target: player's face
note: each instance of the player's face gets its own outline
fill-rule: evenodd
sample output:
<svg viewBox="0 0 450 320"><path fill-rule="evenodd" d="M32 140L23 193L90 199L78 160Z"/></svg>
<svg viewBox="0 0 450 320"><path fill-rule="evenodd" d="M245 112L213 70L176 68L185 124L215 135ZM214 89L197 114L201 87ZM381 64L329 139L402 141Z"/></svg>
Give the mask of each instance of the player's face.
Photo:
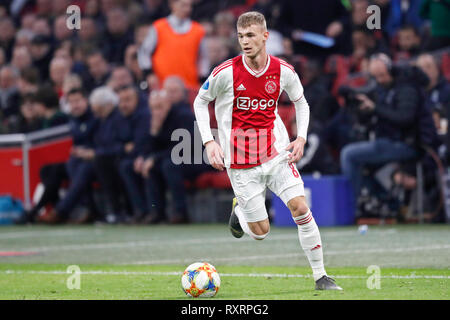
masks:
<svg viewBox="0 0 450 320"><path fill-rule="evenodd" d="M244 53L247 57L252 59L259 55L265 47L265 44L268 38L269 33L260 25L253 24L245 28L239 27L237 28L238 38L240 46Z"/></svg>

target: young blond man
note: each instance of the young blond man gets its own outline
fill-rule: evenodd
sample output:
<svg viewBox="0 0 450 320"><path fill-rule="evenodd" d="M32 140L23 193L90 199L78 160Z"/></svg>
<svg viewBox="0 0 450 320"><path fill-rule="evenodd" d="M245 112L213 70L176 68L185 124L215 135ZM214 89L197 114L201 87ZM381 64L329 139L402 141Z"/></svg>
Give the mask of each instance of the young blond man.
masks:
<svg viewBox="0 0 450 320"><path fill-rule="evenodd" d="M227 61L216 67L200 90L194 102L195 115L210 164L218 170L227 170L235 195L229 226L233 237L240 238L245 233L257 240L263 240L269 233L270 225L265 204L265 192L267 187L276 194L287 205L298 228L299 240L311 266L317 290L342 290L326 273L324 266L321 239L318 227L306 202L303 182L295 165L303 155L309 121L309 106L303 94L303 88L297 74L292 66L282 60L266 53L266 42L269 36L264 16L256 12L248 12L241 15L237 22L237 35L243 54ZM278 98L283 90L287 92L290 99L295 104L298 136L294 141L290 142L287 131L277 111ZM211 131L208 104L215 99L215 113L218 125L219 143L215 141Z"/></svg>

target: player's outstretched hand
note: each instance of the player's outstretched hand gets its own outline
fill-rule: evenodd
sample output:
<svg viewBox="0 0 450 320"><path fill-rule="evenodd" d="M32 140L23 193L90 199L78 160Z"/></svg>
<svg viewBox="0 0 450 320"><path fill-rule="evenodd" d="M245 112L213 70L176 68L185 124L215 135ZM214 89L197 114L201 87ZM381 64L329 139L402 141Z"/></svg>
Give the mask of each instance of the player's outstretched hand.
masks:
<svg viewBox="0 0 450 320"><path fill-rule="evenodd" d="M305 139L301 137L297 137L297 139L291 142L286 148L287 151L291 150L293 151L288 154L288 163L296 163L302 158L304 151L304 146L306 142L306 140Z"/></svg>
<svg viewBox="0 0 450 320"><path fill-rule="evenodd" d="M211 140L205 144L207 154L209 162L214 168L218 170L223 171L225 166L223 160L224 156L223 151L219 144L217 143L213 140Z"/></svg>

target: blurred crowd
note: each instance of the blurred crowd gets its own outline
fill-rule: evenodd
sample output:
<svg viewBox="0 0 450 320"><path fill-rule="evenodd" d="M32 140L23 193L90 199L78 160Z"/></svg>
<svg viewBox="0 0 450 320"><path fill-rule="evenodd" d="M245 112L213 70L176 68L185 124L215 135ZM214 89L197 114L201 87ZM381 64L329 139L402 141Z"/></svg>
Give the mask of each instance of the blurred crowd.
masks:
<svg viewBox="0 0 450 320"><path fill-rule="evenodd" d="M0 133L26 133L65 124L70 125L74 143L69 162L44 167L40 174L45 190L39 202L26 215L27 221L57 222L66 220L74 206L82 202L88 210L79 217L79 222L91 219L155 223L168 219L173 223L188 222L185 181L194 179L211 168L205 164L193 165L174 165L169 156L175 144L170 138L176 127L194 131L193 101L200 85L217 65L241 52L237 41L235 22L240 13L252 10L264 13L269 28L268 53L283 58L295 67L300 76L311 111L309 134L304 156L297 165L302 173L334 174L343 173L352 181L358 215L371 214L369 209L358 201L376 193L381 203L390 205L383 208L375 206L371 211L399 212L410 206L417 184L416 165L419 161L425 169L424 186L429 197L424 205L427 212L435 212L430 219L438 220L443 211L436 173L448 163L448 118L450 111L450 0L151 0L4 0L0 4ZM295 113L286 96L282 94L278 111L292 136L296 136ZM94 180L100 184L107 203L106 209L98 214L91 191ZM77 5L81 10L80 29L69 29L67 7ZM391 165L386 179L375 181L374 174L387 165ZM174 212L166 216L166 190L170 190ZM71 181L66 196L61 199L57 190L66 179ZM368 29L367 20L379 19L380 29ZM38 213L49 204L53 205L45 216ZM378 157L381 146L391 151ZM378 10L367 10L373 4Z"/></svg>

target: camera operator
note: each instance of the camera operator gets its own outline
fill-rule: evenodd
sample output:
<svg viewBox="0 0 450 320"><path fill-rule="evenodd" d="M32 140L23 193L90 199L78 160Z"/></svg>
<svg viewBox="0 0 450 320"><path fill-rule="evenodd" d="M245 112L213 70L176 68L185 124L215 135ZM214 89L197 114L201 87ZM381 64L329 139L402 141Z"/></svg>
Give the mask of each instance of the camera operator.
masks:
<svg viewBox="0 0 450 320"><path fill-rule="evenodd" d="M362 141L349 144L342 149L340 158L343 173L350 179L356 200L359 195L362 185L362 169L366 166L380 166L392 162L413 160L419 156L418 146L422 139L420 131L422 126L434 126L430 113L423 108L423 97L421 88L429 80L421 75L412 76L402 68L392 66L391 60L387 55L381 53L371 56L369 64L369 73L376 81L377 85L375 89L373 100L363 93L355 96L360 102L359 108L363 111L372 113L378 119L375 128L375 138L368 141Z"/></svg>

